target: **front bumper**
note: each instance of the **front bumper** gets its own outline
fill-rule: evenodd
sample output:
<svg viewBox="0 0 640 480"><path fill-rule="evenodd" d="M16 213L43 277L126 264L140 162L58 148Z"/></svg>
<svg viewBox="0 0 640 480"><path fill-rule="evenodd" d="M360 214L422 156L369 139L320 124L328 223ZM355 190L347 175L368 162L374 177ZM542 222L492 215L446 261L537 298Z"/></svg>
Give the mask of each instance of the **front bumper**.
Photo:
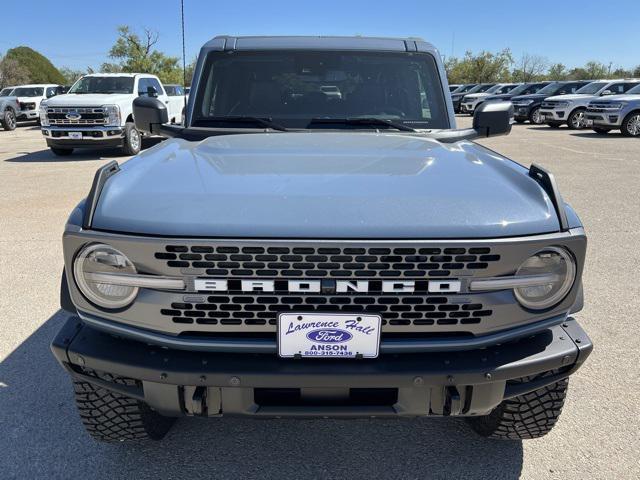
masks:
<svg viewBox="0 0 640 480"><path fill-rule="evenodd" d="M42 127L41 131L47 142L47 146L52 147L80 148L121 147L124 145L124 130L120 127L104 127L100 126L92 127L80 127L70 125L66 126L50 126Z"/></svg>
<svg viewBox="0 0 640 480"><path fill-rule="evenodd" d="M17 118L18 121L39 120L39 111L37 110L22 110L18 113Z"/></svg>
<svg viewBox="0 0 640 480"><path fill-rule="evenodd" d="M463 113L473 113L475 109L477 102L465 102L467 103L462 103L460 108Z"/></svg>
<svg viewBox="0 0 640 480"><path fill-rule="evenodd" d="M585 118L587 122L592 122L593 126L597 126L613 128L620 128L622 121L625 117L625 113L621 110L600 110L596 111L588 110L585 113Z"/></svg>
<svg viewBox="0 0 640 480"><path fill-rule="evenodd" d="M568 109L564 108L560 109L556 109L550 110L551 109L540 110L540 114L543 122L550 123L561 123L567 121L568 115Z"/></svg>
<svg viewBox="0 0 640 480"><path fill-rule="evenodd" d="M56 358L75 380L85 381L143 401L162 414L172 416L193 415L204 416L235 415L265 416L342 417L455 415L469 416L487 414L504 399L530 392L568 376L578 369L592 351L591 341L575 320L571 319L524 339L471 350L405 354L384 354L376 360L354 360L282 359L273 354L218 353L169 349L116 337L85 325L75 316L71 316L55 338L51 347ZM135 387L122 385L111 381L113 375L135 379Z"/></svg>
<svg viewBox="0 0 640 480"><path fill-rule="evenodd" d="M533 107L533 105L514 105L514 118L517 120L528 120L530 114Z"/></svg>

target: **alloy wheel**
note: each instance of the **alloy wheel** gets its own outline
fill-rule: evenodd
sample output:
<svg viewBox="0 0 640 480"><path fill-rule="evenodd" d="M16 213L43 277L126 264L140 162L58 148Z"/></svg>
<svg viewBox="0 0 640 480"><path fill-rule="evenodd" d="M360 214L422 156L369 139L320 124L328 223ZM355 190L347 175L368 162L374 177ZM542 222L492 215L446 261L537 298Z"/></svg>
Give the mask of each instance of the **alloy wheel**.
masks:
<svg viewBox="0 0 640 480"><path fill-rule="evenodd" d="M627 128L630 135L635 136L639 136L640 134L640 114L636 114L629 119L627 123Z"/></svg>

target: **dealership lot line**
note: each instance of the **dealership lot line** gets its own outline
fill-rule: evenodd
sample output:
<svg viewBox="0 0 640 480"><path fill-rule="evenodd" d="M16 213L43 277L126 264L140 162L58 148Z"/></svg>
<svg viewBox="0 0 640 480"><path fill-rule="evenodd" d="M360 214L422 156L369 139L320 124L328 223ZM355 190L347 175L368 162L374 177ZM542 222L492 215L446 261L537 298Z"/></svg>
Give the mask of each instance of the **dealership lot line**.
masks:
<svg viewBox="0 0 640 480"><path fill-rule="evenodd" d="M48 344L65 317L58 310L58 289L62 265L61 236L66 216L88 191L96 168L110 160L125 160L113 151L89 151L60 159L49 153L36 127L21 127L13 132L0 131L0 427L0 477L105 478L301 478L584 478L640 478L640 367L637 324L640 320L640 247L640 140L543 127L516 124L511 135L479 142L523 164L539 163L554 172L564 195L581 216L590 238L585 278L586 307L578 317L596 345L591 358L571 380L567 404L555 431L540 440L510 443L485 440L475 436L460 419L435 419L375 421L315 420L181 419L162 443L110 446L95 444L84 432L74 408L70 382L51 356ZM460 126L469 125L469 117L459 117Z"/></svg>

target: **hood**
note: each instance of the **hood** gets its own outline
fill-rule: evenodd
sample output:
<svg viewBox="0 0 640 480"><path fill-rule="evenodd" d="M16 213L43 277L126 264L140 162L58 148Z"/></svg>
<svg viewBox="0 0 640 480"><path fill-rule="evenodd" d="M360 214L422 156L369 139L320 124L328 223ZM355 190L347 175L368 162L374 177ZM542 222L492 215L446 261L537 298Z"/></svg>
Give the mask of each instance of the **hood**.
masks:
<svg viewBox="0 0 640 480"><path fill-rule="evenodd" d="M55 96L47 100L47 106L98 106L108 104L117 104L125 101L132 102L132 94L64 94Z"/></svg>
<svg viewBox="0 0 640 480"><path fill-rule="evenodd" d="M618 95L611 95L603 97L599 100L596 101L599 103L608 103L624 101L631 102L640 102L640 94L620 94Z"/></svg>
<svg viewBox="0 0 640 480"><path fill-rule="evenodd" d="M292 132L230 135L211 137L198 143L177 139L167 140L124 163L120 171L107 180L94 213L93 227L102 230L165 236L296 238L405 238L410 239L498 237L537 234L558 231L559 225L552 203L540 186L526 174L525 168L471 142L460 142L448 145L426 138L399 134L359 132Z"/></svg>
<svg viewBox="0 0 640 480"><path fill-rule="evenodd" d="M563 101L580 100L585 100L598 98L600 97L592 95L584 94L567 94L563 95L559 95L547 97L546 96L545 100L558 101L565 100Z"/></svg>
<svg viewBox="0 0 640 480"><path fill-rule="evenodd" d="M511 97L511 101L526 100L540 100L548 98L548 95L543 94L539 94L535 94L519 95Z"/></svg>
<svg viewBox="0 0 640 480"><path fill-rule="evenodd" d="M479 93L469 94L465 96L465 98L470 99L475 99L485 97L491 95L487 93L482 92L484 93Z"/></svg>

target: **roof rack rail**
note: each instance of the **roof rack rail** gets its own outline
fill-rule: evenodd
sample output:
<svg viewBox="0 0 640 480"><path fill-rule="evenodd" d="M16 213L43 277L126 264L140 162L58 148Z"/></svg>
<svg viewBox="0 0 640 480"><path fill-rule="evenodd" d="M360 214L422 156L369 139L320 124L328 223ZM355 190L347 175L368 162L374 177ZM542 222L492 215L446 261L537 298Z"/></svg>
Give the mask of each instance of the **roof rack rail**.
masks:
<svg viewBox="0 0 640 480"><path fill-rule="evenodd" d="M529 171L529 176L538 182L548 195L557 213L561 231L569 231L569 226L564 201L559 191L554 177L552 173L537 164L531 164Z"/></svg>

